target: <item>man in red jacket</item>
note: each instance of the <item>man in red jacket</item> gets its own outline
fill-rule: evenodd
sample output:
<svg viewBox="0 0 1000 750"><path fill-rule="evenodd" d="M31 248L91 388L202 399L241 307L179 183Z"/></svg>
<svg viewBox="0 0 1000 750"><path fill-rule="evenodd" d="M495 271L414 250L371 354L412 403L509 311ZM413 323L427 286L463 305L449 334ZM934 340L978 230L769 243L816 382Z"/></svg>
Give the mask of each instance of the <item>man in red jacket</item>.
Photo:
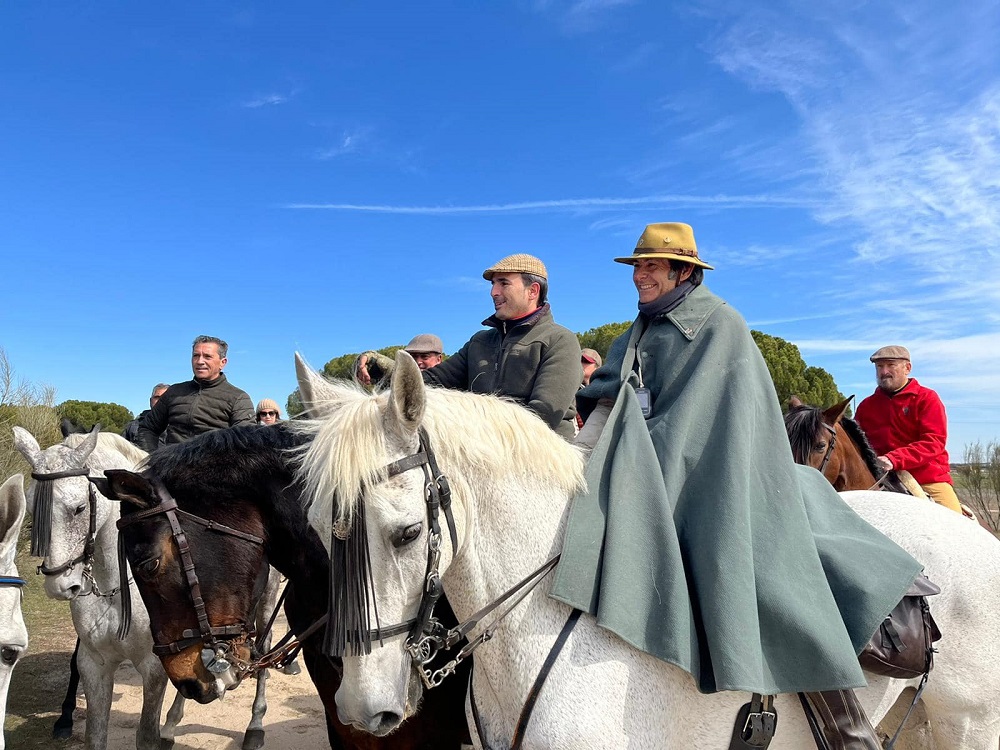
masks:
<svg viewBox="0 0 1000 750"><path fill-rule="evenodd" d="M910 378L911 364L909 352L904 346L886 346L875 352L869 359L875 364L878 387L874 393L859 404L855 418L878 455L878 463L884 470L905 470L911 473L924 490L934 501L960 513L961 507L953 487L946 444L947 420L944 406L936 392Z"/></svg>

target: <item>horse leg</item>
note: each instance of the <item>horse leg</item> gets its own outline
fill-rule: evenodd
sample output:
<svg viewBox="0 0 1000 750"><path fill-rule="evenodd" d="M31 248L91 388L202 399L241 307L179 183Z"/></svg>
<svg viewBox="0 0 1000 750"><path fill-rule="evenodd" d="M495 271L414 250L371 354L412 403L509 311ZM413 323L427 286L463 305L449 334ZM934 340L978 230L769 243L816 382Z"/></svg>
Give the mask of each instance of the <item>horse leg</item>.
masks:
<svg viewBox="0 0 1000 750"><path fill-rule="evenodd" d="M70 662L70 677L65 698L62 704L60 714L53 726L52 738L58 740L66 740L72 736L73 714L75 709L80 677L78 665L78 655L80 647L80 641L78 637Z"/></svg>
<svg viewBox="0 0 1000 750"><path fill-rule="evenodd" d="M84 643L78 655L78 666L86 701L86 715L85 746L86 750L105 750L108 743L108 730L113 691L114 677L118 664L109 662L98 653L94 652Z"/></svg>
<svg viewBox="0 0 1000 750"><path fill-rule="evenodd" d="M259 750L264 744L263 718L267 709L266 694L267 670L262 670L257 676L257 684L252 710L251 720L245 732L241 750ZM268 580L255 614L255 625L258 632L262 632L267 625L276 607L281 580L281 575L276 569L270 568ZM269 632L265 640L257 645L262 655L270 649L271 635Z"/></svg>
<svg viewBox="0 0 1000 750"><path fill-rule="evenodd" d="M252 707L252 715L251 720L245 732L241 750L259 750L263 747L265 734L263 727L263 718L267 709L266 694L267 670L262 670L256 678L257 682L255 697Z"/></svg>
<svg viewBox="0 0 1000 750"><path fill-rule="evenodd" d="M160 744L161 750L168 750L173 746L175 739L176 729L183 717L186 700L180 693L175 692L174 700L168 712L164 723L160 731Z"/></svg>
<svg viewBox="0 0 1000 750"><path fill-rule="evenodd" d="M136 733L136 750L159 750L161 745L160 738L160 718L167 681L167 676L158 658L150 653L135 666L142 678L143 686L143 698L139 722Z"/></svg>

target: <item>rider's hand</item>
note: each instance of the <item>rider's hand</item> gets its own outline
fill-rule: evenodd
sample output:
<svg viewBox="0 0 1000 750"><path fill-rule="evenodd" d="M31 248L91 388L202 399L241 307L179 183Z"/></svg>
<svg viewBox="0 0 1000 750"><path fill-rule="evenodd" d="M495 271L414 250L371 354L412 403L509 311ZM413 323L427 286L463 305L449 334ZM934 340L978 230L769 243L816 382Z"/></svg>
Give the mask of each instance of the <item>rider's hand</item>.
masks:
<svg viewBox="0 0 1000 750"><path fill-rule="evenodd" d="M361 354L357 361L355 375L359 382L365 385L371 385L371 378L367 368L368 358L366 354Z"/></svg>
<svg viewBox="0 0 1000 750"><path fill-rule="evenodd" d="M886 472L893 470L893 464L891 460L884 456L878 456L876 459L876 464Z"/></svg>

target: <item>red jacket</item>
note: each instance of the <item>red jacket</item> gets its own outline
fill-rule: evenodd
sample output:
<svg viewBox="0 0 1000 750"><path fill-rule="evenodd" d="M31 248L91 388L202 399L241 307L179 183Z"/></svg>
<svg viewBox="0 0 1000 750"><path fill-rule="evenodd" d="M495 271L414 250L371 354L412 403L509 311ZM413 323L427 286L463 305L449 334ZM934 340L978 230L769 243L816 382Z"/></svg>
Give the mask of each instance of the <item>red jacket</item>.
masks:
<svg viewBox="0 0 1000 750"><path fill-rule="evenodd" d="M936 392L919 384L912 377L902 389L890 395L879 389L859 404L855 417L877 454L886 456L892 463L894 468L909 471L920 484L952 481L946 447L947 421L944 406Z"/></svg>

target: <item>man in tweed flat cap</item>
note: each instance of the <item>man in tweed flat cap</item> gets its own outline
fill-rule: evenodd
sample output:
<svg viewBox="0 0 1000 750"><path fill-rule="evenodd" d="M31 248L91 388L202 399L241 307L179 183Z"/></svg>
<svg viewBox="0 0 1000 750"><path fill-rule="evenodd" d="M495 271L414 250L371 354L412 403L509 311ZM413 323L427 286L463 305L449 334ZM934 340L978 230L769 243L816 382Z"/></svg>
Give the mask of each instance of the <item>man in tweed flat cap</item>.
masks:
<svg viewBox="0 0 1000 750"><path fill-rule="evenodd" d="M576 335L554 322L547 299L548 281L546 268L539 259L527 254L516 254L504 258L483 272L483 277L491 283L491 298L496 312L482 323L488 329L476 333L460 350L437 366L422 372L425 383L471 392L504 396L517 401L535 413L554 430L570 440L576 432L575 396L582 378L581 351ZM379 374L369 371L359 356L357 378L366 383Z"/></svg>
<svg viewBox="0 0 1000 750"><path fill-rule="evenodd" d="M878 388L858 405L855 418L878 455L877 461L883 470L908 470L932 500L957 512L963 512L953 486L947 449L947 419L944 405L936 392L909 377L912 367L909 351L899 344L881 347L869 359L875 366Z"/></svg>

